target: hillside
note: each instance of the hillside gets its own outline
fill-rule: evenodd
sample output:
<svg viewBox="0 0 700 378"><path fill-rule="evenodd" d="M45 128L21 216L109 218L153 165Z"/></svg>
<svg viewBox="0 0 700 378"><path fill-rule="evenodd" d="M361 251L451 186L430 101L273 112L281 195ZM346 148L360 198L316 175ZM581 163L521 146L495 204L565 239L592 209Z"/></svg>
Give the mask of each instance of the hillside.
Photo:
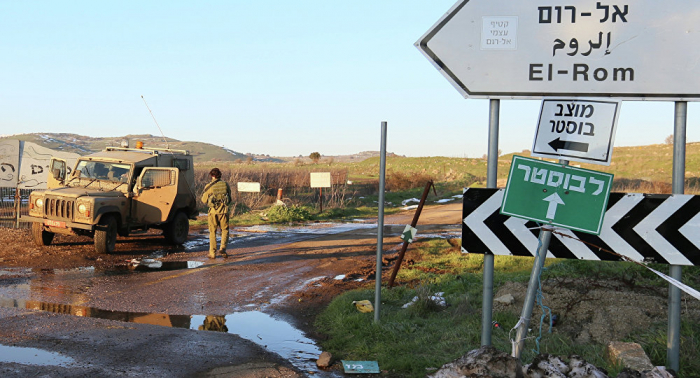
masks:
<svg viewBox="0 0 700 378"><path fill-rule="evenodd" d="M60 133L34 133L30 134L23 134L0 136L0 140L5 139L15 139L32 142L51 149L76 153L83 155L99 151L108 146L120 146L122 140L128 140L131 146L135 145L136 141L142 141L146 147L168 148L187 150L194 156L195 162L224 161L229 161L233 162L238 160L245 161L251 159L259 161L279 161L281 160L260 156L250 156L218 146L206 143L189 141L185 142L174 139L151 135L130 135L114 137L91 137L74 134Z"/></svg>

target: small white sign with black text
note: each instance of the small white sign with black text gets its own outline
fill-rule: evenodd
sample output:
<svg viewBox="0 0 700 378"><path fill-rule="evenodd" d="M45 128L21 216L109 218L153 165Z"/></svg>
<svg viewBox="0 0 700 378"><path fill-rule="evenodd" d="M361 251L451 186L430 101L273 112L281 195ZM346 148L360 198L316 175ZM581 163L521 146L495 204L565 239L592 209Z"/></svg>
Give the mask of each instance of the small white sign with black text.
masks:
<svg viewBox="0 0 700 378"><path fill-rule="evenodd" d="M613 149L613 145L621 101L614 100L578 99L547 99L543 100L538 124L532 150L531 156L576 161L604 165L610 165Z"/></svg>

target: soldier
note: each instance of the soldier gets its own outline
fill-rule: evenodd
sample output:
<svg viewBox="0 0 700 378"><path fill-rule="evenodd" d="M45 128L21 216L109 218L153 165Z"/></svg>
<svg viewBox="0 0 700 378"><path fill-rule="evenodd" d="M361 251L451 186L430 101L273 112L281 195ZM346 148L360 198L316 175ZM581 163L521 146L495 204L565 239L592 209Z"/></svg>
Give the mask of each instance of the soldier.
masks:
<svg viewBox="0 0 700 378"><path fill-rule="evenodd" d="M217 227L221 229L221 242L219 252L223 258L227 258L226 247L229 235L229 205L231 201L231 189L227 182L221 180L221 171L217 168L213 168L209 173L212 181L205 186L201 201L209 206L208 215L208 226L210 234L210 244L208 257L212 259L216 258L217 245L216 236Z"/></svg>

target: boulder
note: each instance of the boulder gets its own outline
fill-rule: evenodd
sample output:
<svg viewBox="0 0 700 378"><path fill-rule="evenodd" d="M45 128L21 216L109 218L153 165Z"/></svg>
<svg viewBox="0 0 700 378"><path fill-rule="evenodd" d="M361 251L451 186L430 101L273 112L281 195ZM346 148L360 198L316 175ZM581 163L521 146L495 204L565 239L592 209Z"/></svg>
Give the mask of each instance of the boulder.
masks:
<svg viewBox="0 0 700 378"><path fill-rule="evenodd" d="M510 305L514 303L515 299L513 295L511 294L506 294L504 295L494 299L494 302L501 303L508 305Z"/></svg>
<svg viewBox="0 0 700 378"><path fill-rule="evenodd" d="M580 356L574 355L569 356L569 362L567 363L560 357L547 354L541 354L536 356L532 363L523 367L523 378L530 378L608 378L606 371L600 369L584 360Z"/></svg>
<svg viewBox="0 0 700 378"><path fill-rule="evenodd" d="M332 354L328 352L324 351L320 355L317 361L316 360L316 365L320 368L326 368L330 366L330 363L332 358Z"/></svg>
<svg viewBox="0 0 700 378"><path fill-rule="evenodd" d="M640 344L627 342L613 341L607 344L606 353L605 355L609 362L616 364L620 364L624 367L628 368L631 370L640 372L654 369L654 366L651 361L642 348Z"/></svg>
<svg viewBox="0 0 700 378"><path fill-rule="evenodd" d="M523 378L522 369L520 361L507 353L499 351L491 346L483 346L480 348L469 352L465 355L450 363L444 365L435 373L427 377L434 378L462 378L466 377L493 378Z"/></svg>

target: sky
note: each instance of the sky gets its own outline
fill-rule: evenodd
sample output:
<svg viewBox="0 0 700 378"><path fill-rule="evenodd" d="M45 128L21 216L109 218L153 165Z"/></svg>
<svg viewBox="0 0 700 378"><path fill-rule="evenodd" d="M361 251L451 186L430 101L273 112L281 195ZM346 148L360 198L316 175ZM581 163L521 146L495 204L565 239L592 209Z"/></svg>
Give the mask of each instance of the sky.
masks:
<svg viewBox="0 0 700 378"><path fill-rule="evenodd" d="M72 133L95 137L115 137L130 134L161 134L143 99L167 138L210 143L240 152L278 156L306 156L316 151L324 155L340 155L380 149L381 121L388 122L387 151L408 156L480 157L487 152L489 100L463 98L413 45L453 4L456 0L322 0L134 1L0 0L0 135L27 133ZM674 103L625 101L622 106L614 145L623 146L657 144L673 133ZM501 100L499 147L505 154L532 148L541 100ZM700 141L698 103L688 104L687 142Z"/></svg>

